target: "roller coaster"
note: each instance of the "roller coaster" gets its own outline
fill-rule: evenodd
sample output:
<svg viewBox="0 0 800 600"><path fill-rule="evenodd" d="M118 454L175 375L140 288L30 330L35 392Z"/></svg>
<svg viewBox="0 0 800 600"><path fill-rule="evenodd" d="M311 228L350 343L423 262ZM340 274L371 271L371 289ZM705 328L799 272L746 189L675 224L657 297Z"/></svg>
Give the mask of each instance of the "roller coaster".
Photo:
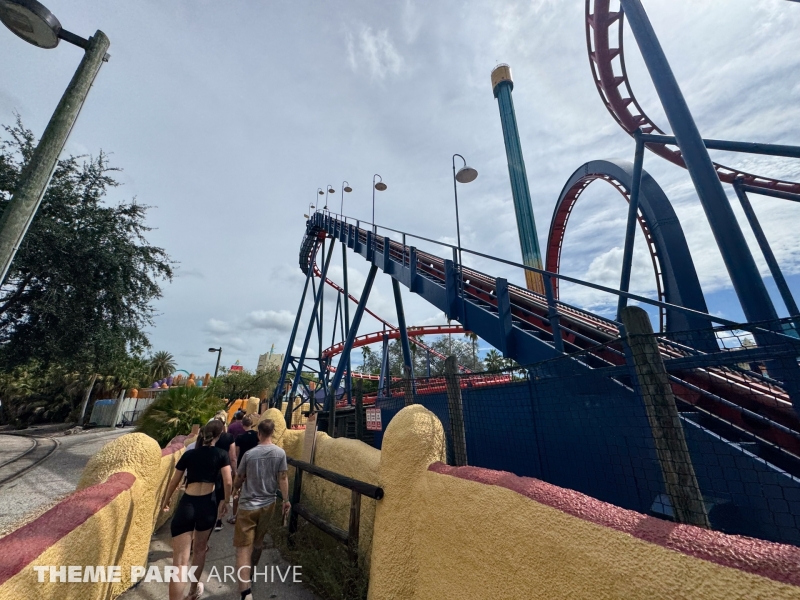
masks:
<svg viewBox="0 0 800 600"><path fill-rule="evenodd" d="M543 270L325 210L310 215L301 244L298 264L307 279L272 404L282 409L284 397L294 398L312 359L326 390L321 409L332 413L350 398L350 353L355 347L382 341L400 339L406 375L414 381L410 349L420 331L406 326L400 285L442 311L452 325L424 332L449 333L471 331L516 362L536 372L535 365L572 355L572 361L557 361L566 378L570 373L603 374L628 390L624 333L620 318L610 319L559 300L559 283L566 282L616 296L620 311L631 300L658 310L658 343L683 420L702 436L758 458L772 474L780 473L793 485L800 485L800 370L797 363L800 347L796 326L800 312L748 199L749 192L800 202L800 184L748 173L710 161L708 149L800 158L799 146L702 139L640 0L620 0L618 10L611 9L609 0L586 0L586 44L592 76L603 104L622 129L635 139L634 161L589 160L569 177L556 202L550 226ZM587 186L601 180L615 188L629 205L620 289L614 289L567 276L560 272L562 247L569 218ZM736 323L710 314L682 227L665 192L643 168L645 150L687 169L702 204L748 323ZM670 136L647 115L633 93L625 64L622 28L628 21L673 132ZM722 184L732 184L790 316L780 320ZM657 298L647 298L628 291L636 224L643 233L655 273ZM541 275L545 292L541 294L463 265L462 254ZM399 325L395 326L366 308L378 270L391 278ZM334 339L338 322L341 336L323 351L322 325L325 286L335 288L337 301ZM348 253L359 255L369 263L369 272L360 299L349 294L346 280ZM756 343L727 353L718 340L721 331L748 331ZM300 355L292 356L310 281L314 304ZM341 287L326 276L334 249L341 243L345 280ZM358 331L364 312L384 323L385 331L359 336ZM409 243L414 241L452 248L452 256L438 256ZM309 342L316 327L320 351L315 359L308 357ZM351 320L349 302L356 304ZM288 422L292 405L286 407Z"/></svg>

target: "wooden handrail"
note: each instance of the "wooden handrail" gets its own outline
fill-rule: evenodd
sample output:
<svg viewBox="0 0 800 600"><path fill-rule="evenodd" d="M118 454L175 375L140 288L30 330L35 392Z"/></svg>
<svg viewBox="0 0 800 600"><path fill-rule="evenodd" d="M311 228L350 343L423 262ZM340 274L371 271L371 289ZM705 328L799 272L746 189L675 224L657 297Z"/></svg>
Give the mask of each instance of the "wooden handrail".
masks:
<svg viewBox="0 0 800 600"><path fill-rule="evenodd" d="M384 492L382 488L368 483L345 476L306 462L292 458L287 456L287 463L292 466L322 478L335 484L357 492L362 495L378 500L383 498Z"/></svg>

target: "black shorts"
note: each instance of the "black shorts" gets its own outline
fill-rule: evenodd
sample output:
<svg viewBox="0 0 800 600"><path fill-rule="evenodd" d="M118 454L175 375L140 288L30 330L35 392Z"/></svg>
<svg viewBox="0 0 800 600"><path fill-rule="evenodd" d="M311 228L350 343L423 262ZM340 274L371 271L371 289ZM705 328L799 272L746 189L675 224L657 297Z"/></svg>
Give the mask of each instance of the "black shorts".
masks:
<svg viewBox="0 0 800 600"><path fill-rule="evenodd" d="M171 537L176 537L184 533L195 531L208 531L216 524L218 506L213 492L202 496L192 496L184 493L181 499L171 522Z"/></svg>

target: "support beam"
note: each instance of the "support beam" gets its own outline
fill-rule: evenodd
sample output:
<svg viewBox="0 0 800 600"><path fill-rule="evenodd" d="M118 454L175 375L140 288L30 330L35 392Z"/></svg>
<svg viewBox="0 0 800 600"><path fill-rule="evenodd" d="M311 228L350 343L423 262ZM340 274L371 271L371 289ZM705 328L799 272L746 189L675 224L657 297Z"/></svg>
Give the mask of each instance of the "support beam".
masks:
<svg viewBox="0 0 800 600"><path fill-rule="evenodd" d="M292 357L293 349L300 321L309 283L313 273L313 269L309 268L306 275L306 278L295 320L290 336L286 353L283 362L277 385L273 397L273 405L277 406L278 410L283 410L280 404L282 401L283 390L289 365Z"/></svg>
<svg viewBox="0 0 800 600"><path fill-rule="evenodd" d="M392 277L392 285L398 320L398 327L400 331L400 337L403 356L404 365L408 370L410 378L413 379L413 364L408 336L401 293L398 281Z"/></svg>
<svg viewBox="0 0 800 600"><path fill-rule="evenodd" d="M629 292L632 262L639 205L639 193L642 175L644 152L644 145L641 139L641 130L637 129L634 135L635 143L635 151L634 164L628 210L626 228L620 284L620 291ZM618 302L617 320L619 321L621 312L627 305L627 297L620 295Z"/></svg>
<svg viewBox="0 0 800 600"><path fill-rule="evenodd" d="M370 268L361 297L355 312L341 355L335 374L331 383L331 387L337 389L340 382L357 334L358 329L374 282L378 267L373 264Z"/></svg>
<svg viewBox="0 0 800 600"><path fill-rule="evenodd" d="M315 295L315 303L312 311L302 349L299 357L291 390L289 396L286 413L287 428L291 428L291 414L293 402L296 394L305 360L310 340L318 314L318 308L322 298L322 293L325 286L324 282L327 275L328 268L331 261L334 245L331 244L323 266L321 277L321 283ZM315 400L312 396L310 400L313 408ZM314 271L310 265L309 272Z"/></svg>
<svg viewBox="0 0 800 600"><path fill-rule="evenodd" d="M747 320L753 322L777 320L777 314L753 258L691 113L652 26L640 0L621 0L621 4L663 107L704 210Z"/></svg>
<svg viewBox="0 0 800 600"><path fill-rule="evenodd" d="M778 288L784 303L790 315L796 317L800 314L796 303L769 243L746 193L742 188L743 183L741 178L737 178L733 185L735 191L770 270L776 285Z"/></svg>

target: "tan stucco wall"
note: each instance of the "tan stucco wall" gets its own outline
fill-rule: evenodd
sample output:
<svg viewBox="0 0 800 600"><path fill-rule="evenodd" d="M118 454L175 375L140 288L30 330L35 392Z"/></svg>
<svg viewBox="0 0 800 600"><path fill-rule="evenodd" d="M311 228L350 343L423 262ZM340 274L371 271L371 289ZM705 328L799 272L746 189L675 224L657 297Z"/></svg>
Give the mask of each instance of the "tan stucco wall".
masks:
<svg viewBox="0 0 800 600"><path fill-rule="evenodd" d="M799 599L800 587L691 556L548 506L510 489L430 471L427 467L444 457L444 431L434 415L419 405L403 409L390 423L385 434L380 462L380 479L386 495L377 508L370 575L370 600L491 598L496 599L615 598L670 599ZM748 552L753 541L777 558L796 553L796 548L715 533L719 537L732 542L730 552ZM625 513L633 513L584 497L586 501ZM688 527L701 535L707 531Z"/></svg>

